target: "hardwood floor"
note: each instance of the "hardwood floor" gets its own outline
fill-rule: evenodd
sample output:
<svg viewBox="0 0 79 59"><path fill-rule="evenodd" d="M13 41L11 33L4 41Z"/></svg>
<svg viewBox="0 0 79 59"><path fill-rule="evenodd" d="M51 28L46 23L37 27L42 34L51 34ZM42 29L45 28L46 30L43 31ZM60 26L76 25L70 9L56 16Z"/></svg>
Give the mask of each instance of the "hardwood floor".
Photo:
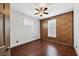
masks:
<svg viewBox="0 0 79 59"><path fill-rule="evenodd" d="M37 40L35 41L34 41L30 43L19 46L12 49L11 50L11 55L14 56L76 56L77 55L74 48L73 47L60 44L50 42L42 40Z"/></svg>

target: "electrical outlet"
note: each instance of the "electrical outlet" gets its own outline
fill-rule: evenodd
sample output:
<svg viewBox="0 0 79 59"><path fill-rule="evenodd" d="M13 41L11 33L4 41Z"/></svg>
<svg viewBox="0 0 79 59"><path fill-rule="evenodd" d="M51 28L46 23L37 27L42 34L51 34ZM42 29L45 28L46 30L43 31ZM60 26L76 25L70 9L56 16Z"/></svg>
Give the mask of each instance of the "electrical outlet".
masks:
<svg viewBox="0 0 79 59"><path fill-rule="evenodd" d="M35 39L35 36L34 37Z"/></svg>
<svg viewBox="0 0 79 59"><path fill-rule="evenodd" d="M77 49L77 44L76 47Z"/></svg>
<svg viewBox="0 0 79 59"><path fill-rule="evenodd" d="M16 42L17 43L19 43L18 39Z"/></svg>

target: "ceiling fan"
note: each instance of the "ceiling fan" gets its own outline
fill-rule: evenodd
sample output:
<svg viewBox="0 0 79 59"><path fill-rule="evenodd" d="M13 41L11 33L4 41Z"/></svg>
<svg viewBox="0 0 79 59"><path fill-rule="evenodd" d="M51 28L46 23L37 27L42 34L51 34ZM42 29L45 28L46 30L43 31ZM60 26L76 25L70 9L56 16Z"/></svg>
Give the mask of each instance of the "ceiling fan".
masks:
<svg viewBox="0 0 79 59"><path fill-rule="evenodd" d="M40 15L41 18L45 13L47 16L48 12L46 12L48 8L47 8L46 4L41 4L39 8L35 8L35 10L38 12L33 15L38 15L36 14Z"/></svg>

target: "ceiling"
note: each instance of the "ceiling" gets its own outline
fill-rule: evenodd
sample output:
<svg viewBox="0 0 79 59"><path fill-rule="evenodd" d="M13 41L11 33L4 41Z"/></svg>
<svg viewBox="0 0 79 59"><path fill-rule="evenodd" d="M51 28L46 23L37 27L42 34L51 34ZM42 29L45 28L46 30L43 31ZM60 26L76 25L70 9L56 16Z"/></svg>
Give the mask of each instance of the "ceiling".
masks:
<svg viewBox="0 0 79 59"><path fill-rule="evenodd" d="M12 3L11 6L12 9L22 13L33 17L38 19L42 19L54 16L60 14L68 12L73 10L74 8L74 4L72 3L47 3L48 10L46 11L50 14L46 15L43 15L45 16L41 17L38 15L34 15L34 13L36 13L35 7L36 8L41 4L39 3Z"/></svg>

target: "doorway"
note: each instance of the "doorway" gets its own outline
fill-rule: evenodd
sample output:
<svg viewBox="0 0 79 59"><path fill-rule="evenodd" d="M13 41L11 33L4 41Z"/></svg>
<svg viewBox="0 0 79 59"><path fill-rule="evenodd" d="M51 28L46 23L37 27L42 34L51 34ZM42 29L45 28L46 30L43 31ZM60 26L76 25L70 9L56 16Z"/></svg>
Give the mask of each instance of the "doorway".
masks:
<svg viewBox="0 0 79 59"><path fill-rule="evenodd" d="M0 56L6 56L10 55L10 47L9 49L10 45L10 9L9 11L10 7L10 4L6 3L0 3Z"/></svg>

